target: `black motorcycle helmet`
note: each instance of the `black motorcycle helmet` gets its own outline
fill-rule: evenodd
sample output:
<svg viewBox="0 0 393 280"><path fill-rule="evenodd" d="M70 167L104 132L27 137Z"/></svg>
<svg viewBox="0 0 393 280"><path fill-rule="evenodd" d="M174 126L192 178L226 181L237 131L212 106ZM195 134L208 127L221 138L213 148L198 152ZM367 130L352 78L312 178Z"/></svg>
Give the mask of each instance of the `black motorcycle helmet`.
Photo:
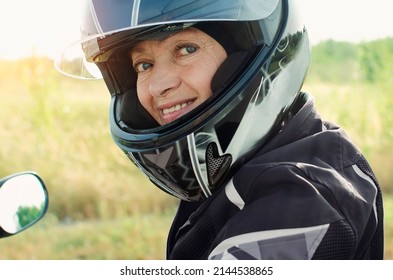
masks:
<svg viewBox="0 0 393 280"><path fill-rule="evenodd" d="M310 47L307 33L296 12L295 1L290 0L86 0L81 28L82 38L76 45L84 54L80 57L70 47L56 63L56 67L67 74L88 78L98 78L102 76L111 94L110 127L114 141L136 166L144 172L153 183L163 190L183 200L196 201L209 197L219 188L227 183L242 164L279 131L299 93L306 75L310 60ZM136 93L136 76L128 52L133 45L144 40L160 40L192 26L199 29L211 36L223 46L228 56L217 72L212 82L212 97L191 112L168 124L161 126L148 114L139 102Z"/></svg>

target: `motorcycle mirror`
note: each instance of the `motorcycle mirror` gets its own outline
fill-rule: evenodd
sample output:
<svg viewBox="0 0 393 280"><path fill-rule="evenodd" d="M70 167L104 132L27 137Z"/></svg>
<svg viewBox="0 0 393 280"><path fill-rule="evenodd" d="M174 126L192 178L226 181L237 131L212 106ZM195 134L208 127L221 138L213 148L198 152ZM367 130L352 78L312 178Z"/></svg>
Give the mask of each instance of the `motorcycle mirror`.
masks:
<svg viewBox="0 0 393 280"><path fill-rule="evenodd" d="M16 234L26 229L34 224L44 216L48 207L48 193L43 181L40 176L33 172L20 172L0 179L0 238Z"/></svg>

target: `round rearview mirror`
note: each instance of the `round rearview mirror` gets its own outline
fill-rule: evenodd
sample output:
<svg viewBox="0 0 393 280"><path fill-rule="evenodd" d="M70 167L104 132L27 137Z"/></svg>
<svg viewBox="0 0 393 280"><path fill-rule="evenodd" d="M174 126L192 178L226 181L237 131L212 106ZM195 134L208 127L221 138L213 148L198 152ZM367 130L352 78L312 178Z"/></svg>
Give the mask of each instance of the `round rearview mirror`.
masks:
<svg viewBox="0 0 393 280"><path fill-rule="evenodd" d="M38 175L33 172L24 172L22 173L17 173L0 180L0 237L4 237L13 235L31 226L43 217L48 207L48 193L43 181Z"/></svg>

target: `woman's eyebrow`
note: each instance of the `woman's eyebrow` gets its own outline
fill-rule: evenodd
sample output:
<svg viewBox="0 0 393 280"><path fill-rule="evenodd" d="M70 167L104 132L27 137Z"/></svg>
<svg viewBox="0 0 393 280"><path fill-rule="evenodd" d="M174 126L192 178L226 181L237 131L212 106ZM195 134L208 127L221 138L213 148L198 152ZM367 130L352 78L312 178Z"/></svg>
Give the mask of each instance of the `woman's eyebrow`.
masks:
<svg viewBox="0 0 393 280"><path fill-rule="evenodd" d="M133 46L130 50L129 53L131 55L135 53L143 53L146 49L146 48L138 44L138 45Z"/></svg>

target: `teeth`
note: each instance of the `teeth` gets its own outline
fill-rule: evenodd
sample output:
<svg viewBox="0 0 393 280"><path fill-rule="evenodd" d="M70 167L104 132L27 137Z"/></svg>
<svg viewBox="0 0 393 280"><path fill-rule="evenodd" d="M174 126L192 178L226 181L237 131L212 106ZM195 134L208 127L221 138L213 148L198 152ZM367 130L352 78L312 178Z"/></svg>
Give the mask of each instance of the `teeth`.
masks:
<svg viewBox="0 0 393 280"><path fill-rule="evenodd" d="M178 104L170 108L165 109L161 110L163 111L163 114L167 114L172 113L176 111L178 111L184 108L192 102L188 102L186 103Z"/></svg>

